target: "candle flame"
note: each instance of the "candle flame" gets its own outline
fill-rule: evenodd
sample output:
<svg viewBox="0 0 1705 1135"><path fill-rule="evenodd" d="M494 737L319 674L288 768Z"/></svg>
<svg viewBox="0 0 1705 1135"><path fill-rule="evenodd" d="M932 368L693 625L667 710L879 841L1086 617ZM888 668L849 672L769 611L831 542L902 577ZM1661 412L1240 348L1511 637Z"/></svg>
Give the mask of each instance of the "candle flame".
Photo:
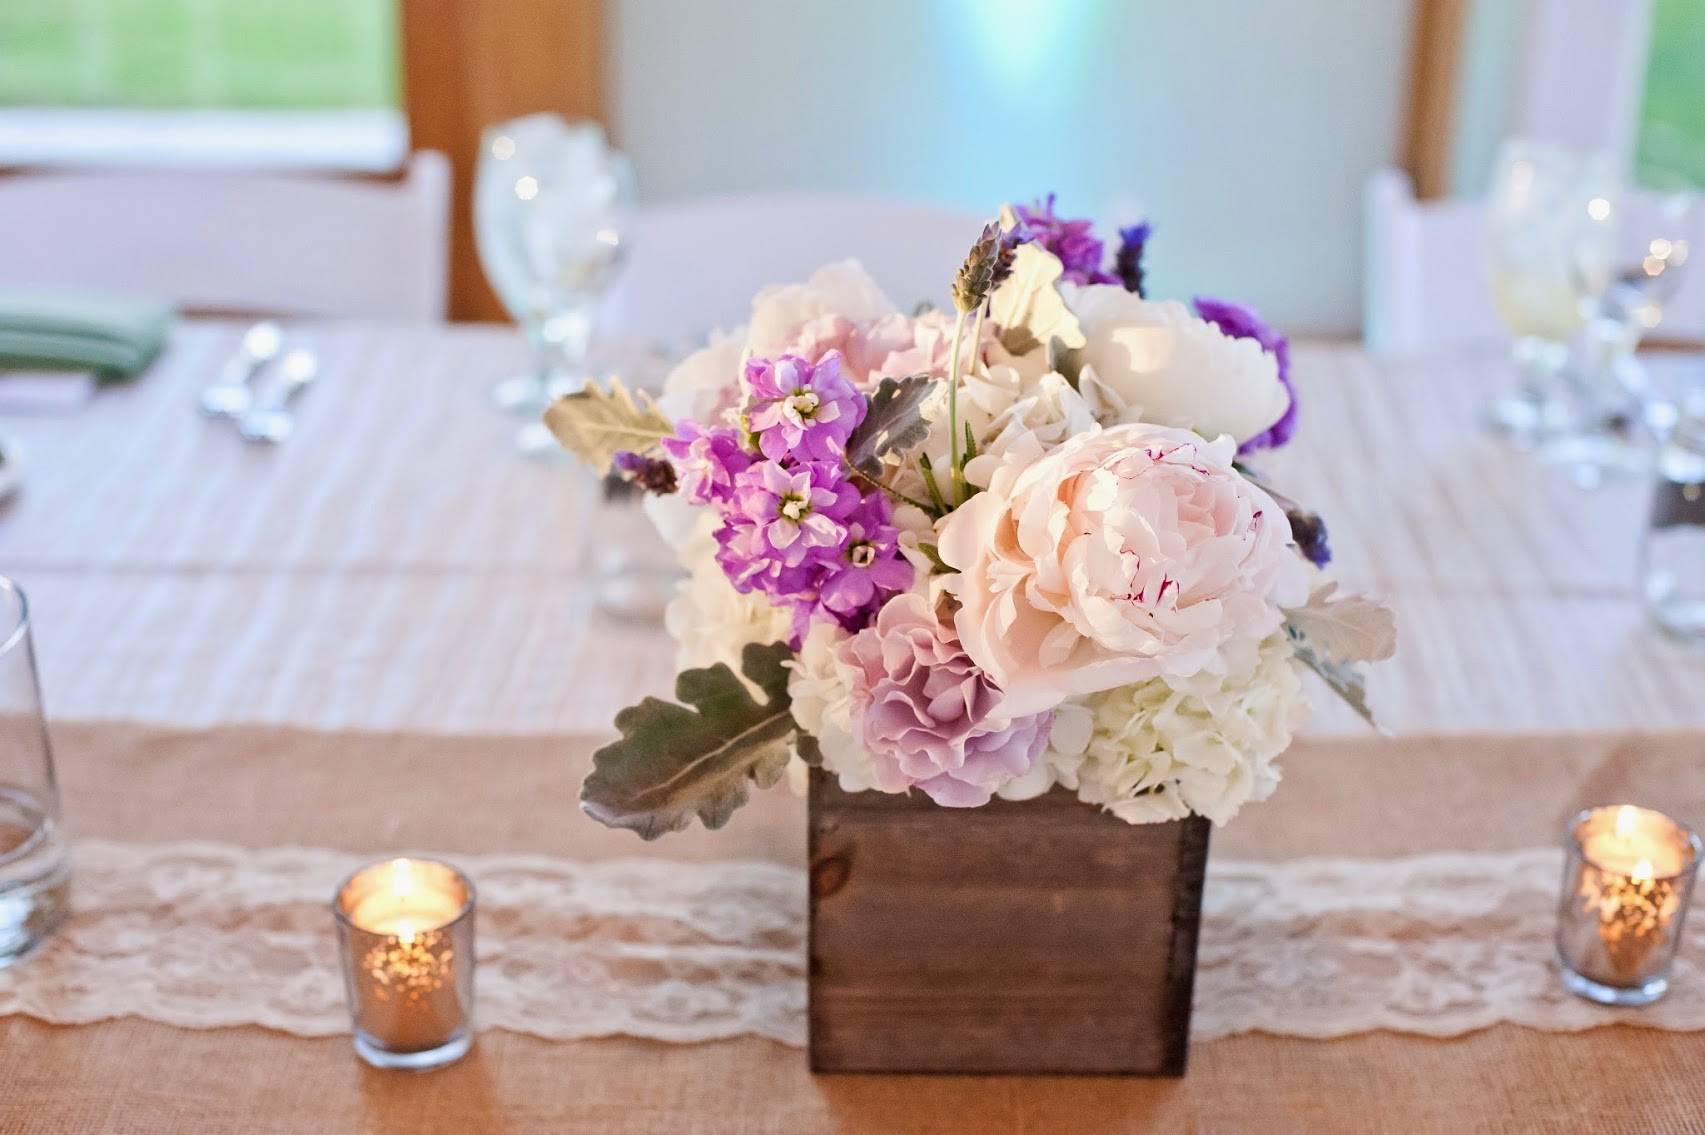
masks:
<svg viewBox="0 0 1705 1135"><path fill-rule="evenodd" d="M1618 808L1614 825L1615 836L1619 839L1628 839L1633 835L1638 821L1638 811L1633 805L1624 805Z"/></svg>
<svg viewBox="0 0 1705 1135"><path fill-rule="evenodd" d="M1631 878L1636 881L1647 881L1652 879L1654 874L1653 866L1650 860L1642 858L1635 865L1631 873Z"/></svg>

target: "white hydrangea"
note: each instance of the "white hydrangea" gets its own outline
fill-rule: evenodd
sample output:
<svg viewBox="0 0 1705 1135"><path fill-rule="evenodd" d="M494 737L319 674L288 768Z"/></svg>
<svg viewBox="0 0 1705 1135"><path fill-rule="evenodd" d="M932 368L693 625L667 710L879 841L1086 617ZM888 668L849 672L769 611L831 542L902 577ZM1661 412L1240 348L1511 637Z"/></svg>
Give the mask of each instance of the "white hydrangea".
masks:
<svg viewBox="0 0 1705 1135"><path fill-rule="evenodd" d="M788 611L774 606L763 593L741 593L735 589L715 559L716 543L711 534L716 522L709 510L698 510L701 514L697 528L679 548L680 561L688 574L665 609L665 627L678 644L676 662L678 669L705 668L722 661L740 676L743 650L749 644L766 644L787 640L792 626Z"/></svg>
<svg viewBox="0 0 1705 1135"><path fill-rule="evenodd" d="M839 648L850 636L835 624L817 623L808 631L795 660L788 665L791 671L788 685L792 715L802 730L817 739L826 770L836 774L844 791L867 791L875 786L868 755L853 738L851 722L850 678L847 668L839 660ZM803 766L795 757L789 780L798 778Z"/></svg>
<svg viewBox="0 0 1705 1135"><path fill-rule="evenodd" d="M1076 790L1083 801L1101 805L1130 823L1162 822L1195 813L1223 825L1247 802L1266 799L1278 784L1280 772L1275 763L1307 716L1308 709L1291 646L1282 632L1260 640L1235 640L1222 651L1220 665L1186 679L1138 683L1078 699L1093 721L1087 743L1073 752L1074 745L1052 745L1047 759L1054 780Z"/></svg>

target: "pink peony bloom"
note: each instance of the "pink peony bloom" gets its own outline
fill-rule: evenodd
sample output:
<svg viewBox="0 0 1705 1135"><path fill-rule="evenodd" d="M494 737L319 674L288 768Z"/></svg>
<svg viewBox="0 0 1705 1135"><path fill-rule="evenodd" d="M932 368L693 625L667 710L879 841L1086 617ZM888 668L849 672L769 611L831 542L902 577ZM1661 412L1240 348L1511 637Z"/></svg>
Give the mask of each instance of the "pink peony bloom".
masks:
<svg viewBox="0 0 1705 1135"><path fill-rule="evenodd" d="M941 806L974 807L987 803L995 790L1030 771L1046 746L1052 719L1052 710L1014 718L1005 713L1001 692L962 650L951 628L942 626L923 597L907 593L890 600L877 615L876 622L842 644L839 662L851 671L850 705L853 736L870 756L874 785L883 792L902 792L916 785Z"/></svg>
<svg viewBox="0 0 1705 1135"><path fill-rule="evenodd" d="M870 391L885 377L902 378L917 374L945 377L950 359L954 319L944 312L929 312L913 318L896 312L856 323L839 315L827 315L806 323L786 350L808 360L818 360L833 350L841 353L841 374L858 389ZM992 329L985 327L985 344L993 341ZM970 334L967 330L962 350L970 351Z"/></svg>
<svg viewBox="0 0 1705 1135"><path fill-rule="evenodd" d="M1237 445L1229 436L1210 442L1185 430L1131 423L1075 436L1044 454L1038 442L1008 456L984 491L944 519L939 554L957 573L944 584L962 603L955 622L965 652L1006 692L1008 713L1023 714L1050 708L1063 699L1152 679L1195 675L1213 662L1224 642L1241 637L1260 638L1280 628L1283 606L1299 606L1306 598L1306 568L1290 549L1291 533L1283 508L1231 467Z"/></svg>

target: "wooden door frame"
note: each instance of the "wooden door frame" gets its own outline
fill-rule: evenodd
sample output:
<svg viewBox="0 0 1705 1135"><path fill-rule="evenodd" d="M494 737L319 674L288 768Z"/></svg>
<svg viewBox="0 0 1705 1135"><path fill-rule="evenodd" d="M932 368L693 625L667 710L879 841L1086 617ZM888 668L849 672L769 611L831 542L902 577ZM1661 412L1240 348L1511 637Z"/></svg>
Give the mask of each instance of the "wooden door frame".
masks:
<svg viewBox="0 0 1705 1135"><path fill-rule="evenodd" d="M453 320L506 320L508 316L486 282L479 265L472 224L472 190L481 133L488 124L529 113L551 110L571 119L606 120L604 0L400 0L403 93L412 147L445 152L452 166L449 314Z"/></svg>

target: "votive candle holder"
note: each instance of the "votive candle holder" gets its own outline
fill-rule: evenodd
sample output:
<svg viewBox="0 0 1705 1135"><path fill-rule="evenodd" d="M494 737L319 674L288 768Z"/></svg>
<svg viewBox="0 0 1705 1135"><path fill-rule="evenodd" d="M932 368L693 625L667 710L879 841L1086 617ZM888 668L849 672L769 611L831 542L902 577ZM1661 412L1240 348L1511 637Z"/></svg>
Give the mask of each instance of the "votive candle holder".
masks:
<svg viewBox="0 0 1705 1135"><path fill-rule="evenodd" d="M1631 1006L1651 1004L1667 991L1701 856L1701 839L1683 824L1660 812L1630 804L1588 808L1570 822L1565 839L1566 863L1558 911L1557 950L1563 984L1578 995L1601 1004Z"/></svg>
<svg viewBox="0 0 1705 1135"><path fill-rule="evenodd" d="M467 1053L473 1038L475 893L469 878L445 862L404 856L370 864L356 871L338 888L333 907L357 1054L375 1067L423 1070L442 1067Z"/></svg>

